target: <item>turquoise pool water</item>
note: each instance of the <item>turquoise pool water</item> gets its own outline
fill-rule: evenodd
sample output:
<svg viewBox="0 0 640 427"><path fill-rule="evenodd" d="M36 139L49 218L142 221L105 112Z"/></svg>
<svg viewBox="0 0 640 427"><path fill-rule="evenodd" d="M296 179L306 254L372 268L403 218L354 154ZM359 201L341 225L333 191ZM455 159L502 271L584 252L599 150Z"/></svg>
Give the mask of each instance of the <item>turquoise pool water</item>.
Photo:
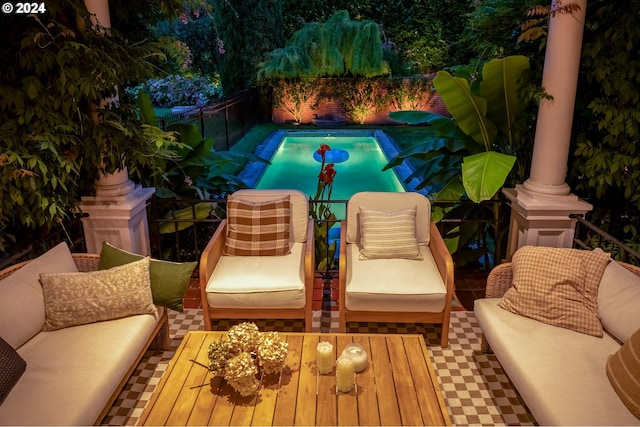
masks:
<svg viewBox="0 0 640 427"><path fill-rule="evenodd" d="M335 136L318 133L317 136L309 136L285 135L270 160L272 164L265 168L255 187L261 189L288 188L298 189L310 196L315 195L321 164L312 157L321 144L327 144L332 148L346 151L350 156L345 162L335 163L336 174L333 186L332 200L347 200L354 194L361 191L379 191L400 192L407 191L394 170L381 171L389 160L375 137L371 134L347 136Z"/></svg>

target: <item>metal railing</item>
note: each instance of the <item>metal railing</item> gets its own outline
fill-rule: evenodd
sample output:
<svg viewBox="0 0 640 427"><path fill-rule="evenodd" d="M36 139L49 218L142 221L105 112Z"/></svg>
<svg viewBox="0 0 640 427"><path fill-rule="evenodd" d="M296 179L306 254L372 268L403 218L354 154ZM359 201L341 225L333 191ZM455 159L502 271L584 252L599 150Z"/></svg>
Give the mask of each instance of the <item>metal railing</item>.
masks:
<svg viewBox="0 0 640 427"><path fill-rule="evenodd" d="M167 200L152 198L148 211L152 256L175 261L197 261L208 242L226 213L226 199L222 198L213 200ZM503 241L506 234L505 220L508 216L503 215L504 203L500 201L490 201L480 205L480 211L485 210L485 215L477 214L467 218L444 218L438 223L438 227L445 240L455 240L460 239L465 240L453 254L454 264L474 269L490 270L504 255L502 252L505 245ZM342 215L335 220L316 220L317 225L328 224L330 230L324 234L325 254L316 253L316 263L323 256L334 261L327 262L324 268L316 270L317 277L328 278L337 276L338 264L340 227ZM326 200L321 202L332 205L333 212L344 212L347 200ZM432 201L432 207L450 208L461 203ZM335 242L335 252L328 249ZM471 202L461 202L466 204L478 206Z"/></svg>
<svg viewBox="0 0 640 427"><path fill-rule="evenodd" d="M50 232L45 236L40 237L34 232L19 236L17 243L11 247L11 253L0 254L0 270L17 263L35 258L44 253L58 244L64 241L68 244L72 252L86 252L86 245L83 226L81 220L82 216L77 216L70 220L65 222L60 222L54 226Z"/></svg>
<svg viewBox="0 0 640 427"><path fill-rule="evenodd" d="M174 124L185 123L196 124L203 138L212 138L215 150L228 150L238 141L254 126L258 123L260 117L258 96L255 89L250 89L235 94L212 105L190 108L177 112L158 117L158 124L163 130Z"/></svg>
<svg viewBox="0 0 640 427"><path fill-rule="evenodd" d="M610 252L614 259L635 265L640 266L640 253L629 246L585 219L583 215L573 214L569 216L577 220L577 223L574 238L574 248L586 249L590 250L596 248L600 248L606 252Z"/></svg>

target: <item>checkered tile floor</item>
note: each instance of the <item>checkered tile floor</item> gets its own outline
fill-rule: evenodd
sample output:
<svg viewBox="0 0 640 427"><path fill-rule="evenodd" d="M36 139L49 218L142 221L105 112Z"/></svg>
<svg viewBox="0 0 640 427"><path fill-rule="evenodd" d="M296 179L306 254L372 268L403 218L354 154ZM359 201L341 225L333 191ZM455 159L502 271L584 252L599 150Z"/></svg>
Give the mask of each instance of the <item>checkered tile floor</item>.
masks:
<svg viewBox="0 0 640 427"><path fill-rule="evenodd" d="M480 331L472 311L452 311L448 349L442 349L439 345L440 328L431 325L401 324L349 323L347 332L390 333L419 333L424 334L453 425L535 425L535 421L522 402L494 356L480 353ZM148 351L104 420L102 425L135 425L173 355L173 351ZM200 309L187 309L182 313L170 312L172 346L177 347L187 330L203 330L202 318ZM313 325L315 331L337 330L337 311L319 311L314 313ZM266 321L256 323L262 330L303 331L303 322L291 321ZM221 322L216 329L227 330L231 323Z"/></svg>

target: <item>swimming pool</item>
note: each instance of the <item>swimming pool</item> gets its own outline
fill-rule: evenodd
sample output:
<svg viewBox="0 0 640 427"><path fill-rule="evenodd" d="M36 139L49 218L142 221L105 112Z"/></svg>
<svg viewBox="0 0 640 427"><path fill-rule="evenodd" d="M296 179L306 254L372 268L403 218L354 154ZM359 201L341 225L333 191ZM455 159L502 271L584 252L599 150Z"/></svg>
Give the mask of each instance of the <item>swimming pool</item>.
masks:
<svg viewBox="0 0 640 427"><path fill-rule="evenodd" d="M383 167L398 153L395 144L381 131L339 131L323 130L321 131L277 131L256 150L256 155L271 161L271 165L253 163L239 176L251 187L262 189L287 188L297 189L310 196L314 196L317 188L317 178L320 171L320 164L313 155L323 143L334 149L345 150L348 154L348 160L335 164L336 173L331 200L347 200L354 194L361 191L381 191L402 192L407 190L402 180L411 173L406 164L382 172Z"/></svg>

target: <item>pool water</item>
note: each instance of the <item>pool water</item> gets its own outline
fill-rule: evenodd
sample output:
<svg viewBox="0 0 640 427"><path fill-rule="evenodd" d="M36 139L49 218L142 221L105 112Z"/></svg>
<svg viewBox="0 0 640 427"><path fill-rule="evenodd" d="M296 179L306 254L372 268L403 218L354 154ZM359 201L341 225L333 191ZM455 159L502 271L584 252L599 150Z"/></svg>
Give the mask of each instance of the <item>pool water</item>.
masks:
<svg viewBox="0 0 640 427"><path fill-rule="evenodd" d="M367 191L402 192L407 191L393 169L382 171L383 167L388 163L388 159L375 137L371 136L320 136L285 136L270 160L272 164L266 167L255 187L261 189L291 188L299 190L310 196L315 196L321 163L313 158L321 144L328 144L331 148L347 151L348 159L334 165L336 172L331 200L347 200L356 192Z"/></svg>

